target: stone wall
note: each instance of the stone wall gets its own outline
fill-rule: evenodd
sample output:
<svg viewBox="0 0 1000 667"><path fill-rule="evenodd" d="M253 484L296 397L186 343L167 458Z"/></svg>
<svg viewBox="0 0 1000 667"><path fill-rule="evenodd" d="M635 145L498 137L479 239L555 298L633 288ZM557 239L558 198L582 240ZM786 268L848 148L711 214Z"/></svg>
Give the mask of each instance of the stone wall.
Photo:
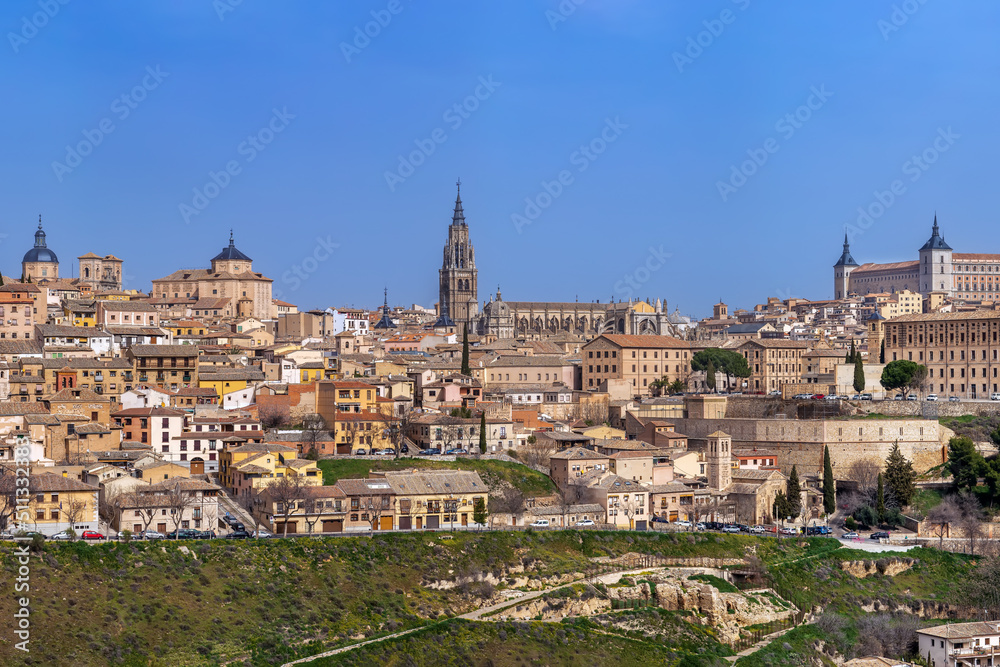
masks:
<svg viewBox="0 0 1000 667"><path fill-rule="evenodd" d="M871 457L884 460L897 440L904 456L912 460L917 471L922 472L943 462L946 455L946 443L952 432L942 427L936 420L914 419L790 419L728 418L722 419L683 419L675 421L677 431L688 435L690 449L704 450L707 435L719 429L731 435L734 449L757 448L778 453L778 467L787 475L795 465L799 474L822 474L824 444L829 447L834 469L846 470L854 461Z"/></svg>

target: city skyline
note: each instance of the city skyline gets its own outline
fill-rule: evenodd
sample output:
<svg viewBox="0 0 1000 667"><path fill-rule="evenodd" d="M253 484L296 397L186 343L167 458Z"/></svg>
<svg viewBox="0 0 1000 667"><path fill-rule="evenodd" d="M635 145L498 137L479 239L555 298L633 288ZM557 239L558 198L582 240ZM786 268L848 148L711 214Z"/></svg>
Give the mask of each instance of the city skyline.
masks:
<svg viewBox="0 0 1000 667"><path fill-rule="evenodd" d="M438 294L436 276L453 206L455 177L462 177L465 210L481 276L480 304L499 283L506 299L555 301L666 298L671 310L702 317L720 295L730 306L747 308L769 296L830 299L829 270L846 228L855 254L873 262L908 260L925 237L935 211L953 247L978 248L989 228L989 164L983 160L999 142L989 114L998 97L973 65L997 55L990 32L998 10L984 2L955 6L919 5L914 13L894 16L893 6L859 7L846 17L832 8L770 8L744 1L680 8L588 1L565 16L557 3L525 7L420 8L407 2L334 7L312 4L280 11L243 3L221 12L209 3L137 8L127 22L102 2L82 10L68 4L32 32L33 3L6 12L11 83L23 102L3 111L12 156L3 173L8 205L0 248L0 270L15 278L41 212L51 248L67 259L90 251L123 258L126 287L149 290L152 280L180 267L204 268L234 228L237 242L283 298L304 308L350 305L376 308L387 285L391 303L433 305ZM261 48L252 34L296 34L295 44L279 52ZM633 290L626 281L639 277L652 249L670 258ZM376 256L388 258L375 280L360 280ZM156 27L144 35L129 32L133 22Z"/></svg>

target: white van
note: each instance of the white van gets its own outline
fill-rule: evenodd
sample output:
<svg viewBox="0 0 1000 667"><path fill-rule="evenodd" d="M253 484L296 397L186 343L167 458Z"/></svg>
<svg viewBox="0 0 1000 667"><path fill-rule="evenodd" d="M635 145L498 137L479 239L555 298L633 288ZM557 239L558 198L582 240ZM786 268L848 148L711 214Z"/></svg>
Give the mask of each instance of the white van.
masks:
<svg viewBox="0 0 1000 667"><path fill-rule="evenodd" d="M529 527L534 528L548 528L550 524L549 520L543 519L539 519L529 524Z"/></svg>

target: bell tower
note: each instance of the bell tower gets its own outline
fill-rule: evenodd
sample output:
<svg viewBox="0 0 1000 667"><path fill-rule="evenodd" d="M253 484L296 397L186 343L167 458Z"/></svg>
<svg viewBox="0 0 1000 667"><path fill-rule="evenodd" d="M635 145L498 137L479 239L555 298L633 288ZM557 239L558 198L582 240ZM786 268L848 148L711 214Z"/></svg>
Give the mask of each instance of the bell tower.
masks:
<svg viewBox="0 0 1000 667"><path fill-rule="evenodd" d="M723 490L729 487L732 482L731 436L721 431L716 431L707 437L708 447L706 453L706 469L709 488Z"/></svg>
<svg viewBox="0 0 1000 667"><path fill-rule="evenodd" d="M456 183L458 190L451 224L448 230L448 239L444 248L442 267L439 271L439 314L448 314L457 324L468 324L471 331L476 331L476 319L478 315L478 272L476 268L474 249L471 243L468 226L465 220L464 211L460 194L460 180Z"/></svg>
<svg viewBox="0 0 1000 667"><path fill-rule="evenodd" d="M834 299L843 299L847 298L850 291L850 273L859 266L851 254L848 236L845 231L844 243L842 255L838 261L834 266Z"/></svg>

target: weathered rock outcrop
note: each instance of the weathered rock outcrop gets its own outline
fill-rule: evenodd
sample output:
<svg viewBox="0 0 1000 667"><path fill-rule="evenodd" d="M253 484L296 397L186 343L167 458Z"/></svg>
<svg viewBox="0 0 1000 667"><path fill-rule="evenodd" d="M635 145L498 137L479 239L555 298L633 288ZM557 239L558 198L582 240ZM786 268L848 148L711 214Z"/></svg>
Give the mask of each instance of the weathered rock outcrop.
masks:
<svg viewBox="0 0 1000 667"><path fill-rule="evenodd" d="M840 568L857 578L863 578L877 574L889 576L895 576L912 568L916 564L916 559L891 557L873 561L869 560L855 561L841 561Z"/></svg>

